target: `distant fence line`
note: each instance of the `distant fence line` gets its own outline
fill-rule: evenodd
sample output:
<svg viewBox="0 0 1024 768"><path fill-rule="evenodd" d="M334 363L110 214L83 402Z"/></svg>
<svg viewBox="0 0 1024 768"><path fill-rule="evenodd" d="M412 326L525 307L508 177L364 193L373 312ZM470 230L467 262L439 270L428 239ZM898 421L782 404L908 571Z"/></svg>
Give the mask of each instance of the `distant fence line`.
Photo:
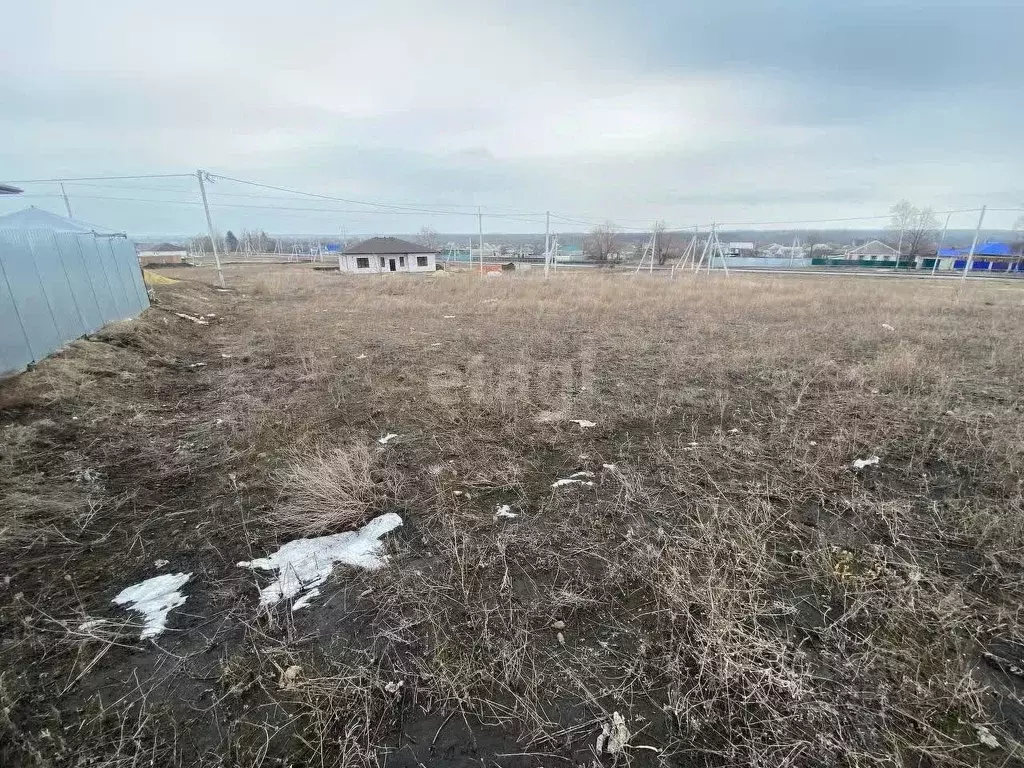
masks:
<svg viewBox="0 0 1024 768"><path fill-rule="evenodd" d="M96 331L108 322L133 318L150 305L133 243L123 236L40 229L0 229L0 375L19 371L29 364L43 359L74 339Z"/></svg>
<svg viewBox="0 0 1024 768"><path fill-rule="evenodd" d="M338 253L310 254L276 253L272 252L258 253L245 253L233 252L220 255L221 264L250 263L262 263L266 264L283 263L293 263L332 262L337 263ZM186 256L182 263L193 266L202 267L215 265L215 260L213 254L199 253Z"/></svg>

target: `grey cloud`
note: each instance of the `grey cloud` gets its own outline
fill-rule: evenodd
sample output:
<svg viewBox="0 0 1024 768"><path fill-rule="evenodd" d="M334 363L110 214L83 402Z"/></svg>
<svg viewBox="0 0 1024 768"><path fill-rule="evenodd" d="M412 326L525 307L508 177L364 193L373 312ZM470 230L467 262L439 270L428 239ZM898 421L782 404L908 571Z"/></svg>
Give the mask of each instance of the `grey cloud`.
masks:
<svg viewBox="0 0 1024 768"><path fill-rule="evenodd" d="M47 64L45 23L36 18L36 38L19 43L33 53L0 80L0 170L7 178L190 170L200 165L230 175L360 199L441 205L482 205L537 212L546 209L624 221L732 219L864 215L883 211L901 196L940 206L975 204L980 200L1011 207L1024 201L1024 158L1018 136L1021 117L1017 36L1024 14L1019 2L830 2L816 1L704 3L661 2L634 7L602 0L557 5L528 0L509 11L480 6L458 31L482 42L465 67L507 60L500 85L474 93L444 78L461 78L459 68L426 79L421 98L354 109L345 103L346 84L359 83L373 93L375 68L336 72L300 41L281 38L273 66L297 66L296 78L272 85L275 69L237 42L203 69L148 68L145 60L127 62L122 73L86 66L71 72ZM221 227L261 226L269 230L408 232L428 223L440 229L473 229L472 217L274 210L241 207L262 202L231 195L258 191L218 182L210 191ZM569 116L569 129L601 135L601 112L586 111L596 95L615 98L649 92L651 99L680 99L678 104L639 103L637 120L693 115L692 126L638 134L633 142L582 142L602 149L579 150L567 134L542 156L509 142L499 128L517 119L528 128L557 108ZM103 189L73 187L83 218L145 232L198 231L203 223L187 180L166 193L139 191L139 202L101 201ZM707 82L736 123L716 137L722 115L689 91L649 86ZM431 39L422 40L414 18L406 29L393 13L386 22L391 38L423 44L422 73L432 73ZM550 84L533 68L517 82L516 56L549 63ZM342 204L266 200L266 205L348 209ZM246 18L264 40L273 38L273 19ZM288 89L306 74L317 87L301 95ZM61 203L49 197L0 202L0 210L33 201ZM532 223L493 221L508 230L536 229ZM370 37L383 31L373 28L346 33ZM629 128L629 115L619 115L617 126ZM52 195L52 184L28 192ZM390 80L388 93L405 93ZM570 116L594 115L584 124Z"/></svg>

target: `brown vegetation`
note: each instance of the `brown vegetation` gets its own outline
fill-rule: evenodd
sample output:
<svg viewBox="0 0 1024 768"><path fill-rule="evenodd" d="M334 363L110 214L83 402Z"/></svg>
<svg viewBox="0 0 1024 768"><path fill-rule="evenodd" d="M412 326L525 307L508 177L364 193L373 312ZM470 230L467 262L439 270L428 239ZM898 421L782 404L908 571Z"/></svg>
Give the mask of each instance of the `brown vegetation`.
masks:
<svg viewBox="0 0 1024 768"><path fill-rule="evenodd" d="M156 305L141 319L80 342L0 388L0 765L545 765L1003 765L1021 759L1024 634L1021 629L1024 441L1020 296L1016 284L837 278L552 276L351 277L285 268L227 268L231 293L210 290L200 270L178 270L185 282L157 288ZM373 573L339 565L312 607L260 610L256 595L264 579L236 566L298 536L345 531L385 512L398 512L406 525L387 536L391 565ZM194 573L164 635L140 644L136 618L109 603L121 588L163 571ZM554 480L592 471L591 483L552 488ZM879 464L855 471L852 461L876 455ZM202 327L173 313L207 317ZM495 516L502 504L519 517Z"/></svg>

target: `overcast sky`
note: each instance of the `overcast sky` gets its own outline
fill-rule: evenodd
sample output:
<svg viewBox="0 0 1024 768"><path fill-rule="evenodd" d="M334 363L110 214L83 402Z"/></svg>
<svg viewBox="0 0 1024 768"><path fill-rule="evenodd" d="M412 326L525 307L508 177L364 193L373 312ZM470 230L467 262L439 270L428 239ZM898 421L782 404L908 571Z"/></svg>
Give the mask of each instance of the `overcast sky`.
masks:
<svg viewBox="0 0 1024 768"><path fill-rule="evenodd" d="M775 0L613 2L410 0L345 1L183 0L156 5L135 0L38 0L7 7L0 59L0 181L71 176L179 173L196 169L350 199L464 212L477 205L528 219L485 217L487 231L537 231L532 215L548 209L563 216L640 227L657 218L678 226L709 222L758 222L884 214L900 197L938 209L1024 206L1023 98L1024 1L1018 0ZM217 180L210 188L215 223L223 230L257 226L275 232L403 233L428 225L443 231L474 231L475 216L379 211L354 204L305 199ZM138 233L192 233L205 228L194 179L67 185L76 217ZM24 184L29 198L0 200L0 213L30 204L63 212L54 185ZM1009 227L1017 215L996 212L988 222ZM952 225L972 227L975 215L963 214Z"/></svg>

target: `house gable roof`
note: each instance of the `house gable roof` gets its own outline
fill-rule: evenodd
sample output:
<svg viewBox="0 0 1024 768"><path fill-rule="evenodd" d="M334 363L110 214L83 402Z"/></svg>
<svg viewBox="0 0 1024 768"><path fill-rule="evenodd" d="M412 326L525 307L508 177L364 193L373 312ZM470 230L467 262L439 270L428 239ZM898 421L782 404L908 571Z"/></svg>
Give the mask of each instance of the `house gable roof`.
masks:
<svg viewBox="0 0 1024 768"><path fill-rule="evenodd" d="M394 237L374 237L351 246L345 250L345 254L372 255L400 255L438 253L436 249Z"/></svg>
<svg viewBox="0 0 1024 768"><path fill-rule="evenodd" d="M851 249L846 253L849 255L861 255L865 254L884 255L891 255L895 256L897 253L896 249L878 240L872 240L872 241Z"/></svg>
<svg viewBox="0 0 1024 768"><path fill-rule="evenodd" d="M153 252L187 252L187 246L183 245L178 245L166 242L145 246L140 246L140 251Z"/></svg>

